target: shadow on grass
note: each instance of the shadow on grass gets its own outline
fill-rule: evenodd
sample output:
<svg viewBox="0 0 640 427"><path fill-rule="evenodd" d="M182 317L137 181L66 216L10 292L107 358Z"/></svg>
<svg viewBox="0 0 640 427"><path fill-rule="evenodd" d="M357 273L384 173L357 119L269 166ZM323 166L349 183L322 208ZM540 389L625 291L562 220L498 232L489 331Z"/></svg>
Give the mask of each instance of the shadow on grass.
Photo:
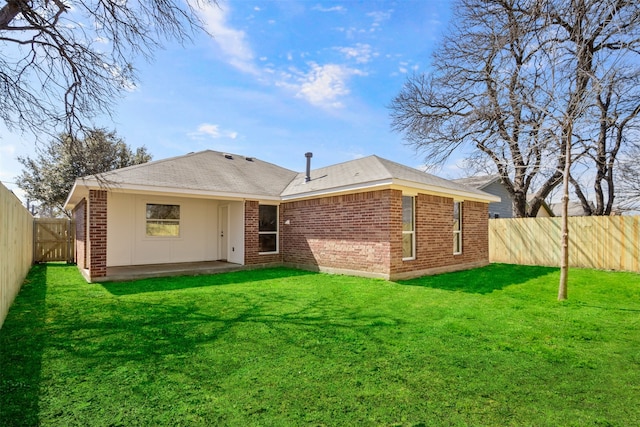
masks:
<svg viewBox="0 0 640 427"><path fill-rule="evenodd" d="M116 296L131 295L142 293L169 291L203 287L227 285L261 281L305 276L318 274L313 272L286 268L270 268L266 269L247 270L235 272L206 275L192 276L179 276L143 279L131 281L119 282L109 282L101 284L107 291Z"/></svg>
<svg viewBox="0 0 640 427"><path fill-rule="evenodd" d="M33 266L27 276L18 295L15 300L0 332L0 426L25 425L38 425L40 383L41 379L42 358L47 335L45 324L46 310L45 304L47 288L47 264Z"/></svg>
<svg viewBox="0 0 640 427"><path fill-rule="evenodd" d="M399 284L410 286L419 286L452 291L458 291L467 293L486 294L503 289L508 286L524 283L530 280L551 274L560 270L554 267L529 266L505 264L491 264L485 267L475 269L430 276L426 276L410 280L398 281Z"/></svg>
<svg viewBox="0 0 640 427"><path fill-rule="evenodd" d="M57 354L67 354L70 359L82 362L74 375L90 377L137 363L149 364L162 363L165 369L179 371L184 368L185 358L197 355L201 358L205 348L216 348L224 352L241 347L252 353L268 354L274 340L285 343L288 348L297 348L306 345L309 337L319 335L334 340L344 334L348 334L349 339L360 343L377 339L370 334L375 330L394 328L404 323L402 319L388 315L356 312L331 306L325 308L320 301L309 301L298 307L291 307L286 296L278 295L268 299L263 295L256 299L245 297L234 297L235 309L223 314L221 307L206 313L202 303L193 300L175 304L128 301L101 307L104 313L96 313L83 319L81 328L74 318L56 325L56 341L49 344L49 348ZM219 369L225 370L235 363L229 360L220 361L216 359ZM289 307L290 312L278 312L283 307ZM235 341L235 335L245 337L240 341ZM166 360L175 360L175 364Z"/></svg>
<svg viewBox="0 0 640 427"><path fill-rule="evenodd" d="M324 351L324 342L333 343L355 353L366 350L372 331L396 327L403 321L388 313L365 313L337 304L335 298L319 298L313 293L300 301L300 295L278 291L231 293L220 297L213 291L184 297L177 293L168 297L152 295L129 299L109 297L104 291L96 292L79 278L75 281L66 278L59 266L37 265L31 270L0 334L0 426L39 425L52 417L82 416L89 421L92 410L73 400L79 396L89 399L95 388L101 390L117 389L122 381L141 385L155 374L155 366L162 366L163 372L190 379L195 383L210 381L209 375L216 375L218 379L233 375L248 355L257 358L274 350L274 340L297 354ZM203 277L145 280L137 291L153 286L152 291L180 289L264 280L304 277L315 273L286 269L269 269ZM59 414L52 415L52 408L59 404L56 400L69 399ZM207 368L184 369L195 357ZM239 347L239 357L228 359L223 354ZM84 388L87 381L96 382L88 393ZM73 385L58 396L62 384ZM61 276L51 277L58 268ZM43 364L46 368L46 379L42 375Z"/></svg>

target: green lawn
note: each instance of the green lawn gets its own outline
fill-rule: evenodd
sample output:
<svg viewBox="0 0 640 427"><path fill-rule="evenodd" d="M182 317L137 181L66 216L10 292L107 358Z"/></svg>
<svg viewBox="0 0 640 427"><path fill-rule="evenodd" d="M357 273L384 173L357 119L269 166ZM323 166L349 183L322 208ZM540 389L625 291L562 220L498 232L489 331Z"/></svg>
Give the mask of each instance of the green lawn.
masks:
<svg viewBox="0 0 640 427"><path fill-rule="evenodd" d="M119 426L151 425L380 426L640 426L640 275L575 269L570 273L568 302L556 302L559 271L552 268L501 265L397 283L378 280L311 273L283 268L208 276L167 278L101 285L84 283L75 267L53 264L34 267L0 331L0 425Z"/></svg>

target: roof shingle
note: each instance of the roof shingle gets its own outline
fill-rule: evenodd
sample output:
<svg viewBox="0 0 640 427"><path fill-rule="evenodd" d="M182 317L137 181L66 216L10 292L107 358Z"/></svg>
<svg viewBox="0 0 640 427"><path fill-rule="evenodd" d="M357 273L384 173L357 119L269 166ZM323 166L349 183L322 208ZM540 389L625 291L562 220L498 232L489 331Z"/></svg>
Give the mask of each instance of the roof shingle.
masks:
<svg viewBox="0 0 640 427"><path fill-rule="evenodd" d="M179 193L208 193L213 196L282 198L289 199L317 194L369 188L378 185L390 185L395 184L415 187L448 194L466 195L489 201L495 197L475 188L462 185L374 155L334 165L311 170L311 181L305 182L305 173L299 173L258 159L208 150L137 165L112 171L96 176L91 176L78 179L67 201L68 207L73 207L83 196L75 191L77 187L87 188L101 186L102 182L114 188Z"/></svg>
<svg viewBox="0 0 640 427"><path fill-rule="evenodd" d="M296 176L296 172L254 158L235 155L209 150L177 157L146 163L108 172L101 175L102 180L119 185L134 185L180 189L270 196L279 196L283 188Z"/></svg>

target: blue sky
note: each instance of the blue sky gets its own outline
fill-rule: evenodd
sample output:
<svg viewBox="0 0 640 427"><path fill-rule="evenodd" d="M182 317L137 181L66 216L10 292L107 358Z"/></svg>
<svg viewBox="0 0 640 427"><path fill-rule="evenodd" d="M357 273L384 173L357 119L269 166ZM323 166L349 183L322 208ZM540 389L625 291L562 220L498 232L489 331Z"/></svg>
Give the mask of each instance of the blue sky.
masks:
<svg viewBox="0 0 640 427"><path fill-rule="evenodd" d="M169 45L157 52L152 62L136 61L140 84L117 102L112 119L98 121L96 125L114 130L133 148L145 145L156 160L209 149L256 157L298 171L305 170L305 151L314 152L312 167L320 167L374 154L417 168L424 160L411 147L405 146L400 135L391 131L388 105L401 88L408 73L428 71L430 53L447 27L451 12L448 0L350 1L299 1L221 0L219 8L208 8L203 13L207 28L215 36L198 35L190 45ZM0 178L8 188L18 190L11 183L22 169L15 156L35 156L34 140L28 135L14 135L2 130L0 140ZM455 159L437 174L449 178L465 175L454 166Z"/></svg>

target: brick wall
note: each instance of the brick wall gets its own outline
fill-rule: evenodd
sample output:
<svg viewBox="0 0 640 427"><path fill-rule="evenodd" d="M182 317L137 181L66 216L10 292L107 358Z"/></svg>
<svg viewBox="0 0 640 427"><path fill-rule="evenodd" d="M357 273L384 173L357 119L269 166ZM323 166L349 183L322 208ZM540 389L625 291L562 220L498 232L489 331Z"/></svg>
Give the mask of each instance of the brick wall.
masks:
<svg viewBox="0 0 640 427"><path fill-rule="evenodd" d="M76 246L75 260L79 268L86 269L86 230L86 199L84 199L79 203L77 204L73 211L73 216L76 224L75 239L75 248Z"/></svg>
<svg viewBox="0 0 640 427"><path fill-rule="evenodd" d="M245 265L275 264L282 263L283 258L282 253L282 228L283 224L282 213L280 210L279 223L280 238L279 245L280 250L278 254L259 254L259 201L245 201L245 233L244 237L245 249Z"/></svg>
<svg viewBox="0 0 640 427"><path fill-rule="evenodd" d="M402 261L402 251L401 247L394 246L393 259L391 273L391 278L405 278L445 271L449 271L487 264L488 260L488 203L467 201L463 202L462 254L453 255L453 198L421 194L416 197L416 260Z"/></svg>
<svg viewBox="0 0 640 427"><path fill-rule="evenodd" d="M391 229L401 227L401 223L392 225L390 218L390 204L393 199L394 190L382 190L284 203L281 206L281 217L284 223L281 229L283 259L285 263L308 268L317 268L356 271L381 276L388 274L390 263L390 241Z"/></svg>
<svg viewBox="0 0 640 427"><path fill-rule="evenodd" d="M390 234L390 251L391 249L390 259L389 274L400 269L405 266L404 262L402 260L403 256L402 233L402 217L403 213L402 204L402 192L397 190L392 193L390 220L391 225ZM418 201L416 197L416 202L415 209L418 210Z"/></svg>
<svg viewBox="0 0 640 427"><path fill-rule="evenodd" d="M106 276L107 254L107 192L104 190L90 190L89 195L89 216L88 221L89 227L88 231L89 243L89 255L88 259L89 267L89 273L91 280Z"/></svg>
<svg viewBox="0 0 640 427"><path fill-rule="evenodd" d="M465 260L471 262L480 262L489 263L489 257L488 208L488 203L466 201L463 205L463 255Z"/></svg>

